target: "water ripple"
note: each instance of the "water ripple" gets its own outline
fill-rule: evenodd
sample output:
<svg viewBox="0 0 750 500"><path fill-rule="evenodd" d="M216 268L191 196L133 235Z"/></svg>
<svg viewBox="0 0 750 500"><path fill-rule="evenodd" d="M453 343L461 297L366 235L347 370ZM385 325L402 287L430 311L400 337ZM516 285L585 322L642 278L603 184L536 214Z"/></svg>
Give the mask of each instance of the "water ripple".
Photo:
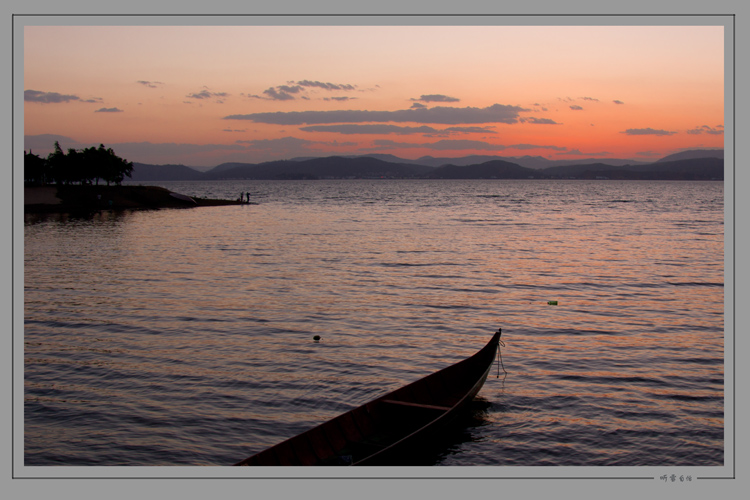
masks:
<svg viewBox="0 0 750 500"><path fill-rule="evenodd" d="M174 183L165 187L193 196L235 197L237 188L251 192L260 205L211 209L129 212L78 219L29 217L24 229L24 460L26 465L226 465L475 352L499 326L505 333L502 361L508 375L493 371L481 393L483 404L435 458L436 465L711 466L724 464L723 183L391 181L264 182Z"/></svg>

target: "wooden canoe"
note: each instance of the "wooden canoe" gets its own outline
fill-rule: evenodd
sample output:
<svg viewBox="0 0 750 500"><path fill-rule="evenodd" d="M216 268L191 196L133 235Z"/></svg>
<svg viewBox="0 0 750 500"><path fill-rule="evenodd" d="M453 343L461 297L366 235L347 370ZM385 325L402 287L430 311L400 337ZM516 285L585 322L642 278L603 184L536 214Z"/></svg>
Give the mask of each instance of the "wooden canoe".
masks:
<svg viewBox="0 0 750 500"><path fill-rule="evenodd" d="M482 387L493 364L502 331L498 330L484 348L470 357L349 411L294 437L288 439L235 464L242 466L401 465L411 449L419 448L437 430L442 428L462 412Z"/></svg>

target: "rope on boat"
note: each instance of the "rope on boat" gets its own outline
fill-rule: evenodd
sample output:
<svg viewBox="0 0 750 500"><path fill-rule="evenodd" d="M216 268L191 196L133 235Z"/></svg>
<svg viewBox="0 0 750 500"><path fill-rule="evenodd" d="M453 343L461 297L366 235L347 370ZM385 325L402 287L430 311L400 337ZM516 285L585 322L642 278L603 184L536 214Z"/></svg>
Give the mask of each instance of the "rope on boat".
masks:
<svg viewBox="0 0 750 500"><path fill-rule="evenodd" d="M503 371L507 376L507 371L505 370L504 365L502 361L501 351L500 346L505 347L505 345L501 338L500 340L499 338L499 343L497 351L498 357L498 369L497 378L499 378L500 370L501 365L502 367Z"/></svg>

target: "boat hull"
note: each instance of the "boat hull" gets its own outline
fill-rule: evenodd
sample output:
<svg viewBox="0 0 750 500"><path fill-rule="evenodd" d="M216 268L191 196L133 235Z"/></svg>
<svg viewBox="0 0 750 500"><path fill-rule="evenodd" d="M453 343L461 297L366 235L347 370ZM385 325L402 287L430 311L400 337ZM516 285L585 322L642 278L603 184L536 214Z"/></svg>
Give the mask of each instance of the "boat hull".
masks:
<svg viewBox="0 0 750 500"><path fill-rule="evenodd" d="M434 373L369 402L235 464L243 466L348 465L402 465L410 462L409 451L418 449L423 442L448 425L462 413L481 389L491 369L500 339L501 331L497 331L485 347L469 358Z"/></svg>

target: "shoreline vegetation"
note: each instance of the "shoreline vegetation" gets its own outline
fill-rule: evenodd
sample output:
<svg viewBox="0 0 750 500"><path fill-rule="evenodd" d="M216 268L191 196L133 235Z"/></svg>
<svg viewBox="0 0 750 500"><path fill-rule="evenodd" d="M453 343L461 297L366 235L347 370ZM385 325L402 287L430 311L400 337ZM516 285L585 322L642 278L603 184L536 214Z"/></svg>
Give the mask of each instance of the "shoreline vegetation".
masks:
<svg viewBox="0 0 750 500"><path fill-rule="evenodd" d="M189 208L199 206L215 206L251 204L240 201L193 198L155 186L121 186L125 178L132 178L133 163L116 155L114 151L102 144L97 148L91 147L78 150L70 148L65 153L56 140L53 151L46 158L24 151L24 213L94 213L105 210L159 209L164 208Z"/></svg>
<svg viewBox="0 0 750 500"><path fill-rule="evenodd" d="M90 213L105 210L119 210L181 208L256 204L234 200L220 200L185 196L157 186L126 186L66 185L56 186L33 186L24 188L24 213Z"/></svg>

